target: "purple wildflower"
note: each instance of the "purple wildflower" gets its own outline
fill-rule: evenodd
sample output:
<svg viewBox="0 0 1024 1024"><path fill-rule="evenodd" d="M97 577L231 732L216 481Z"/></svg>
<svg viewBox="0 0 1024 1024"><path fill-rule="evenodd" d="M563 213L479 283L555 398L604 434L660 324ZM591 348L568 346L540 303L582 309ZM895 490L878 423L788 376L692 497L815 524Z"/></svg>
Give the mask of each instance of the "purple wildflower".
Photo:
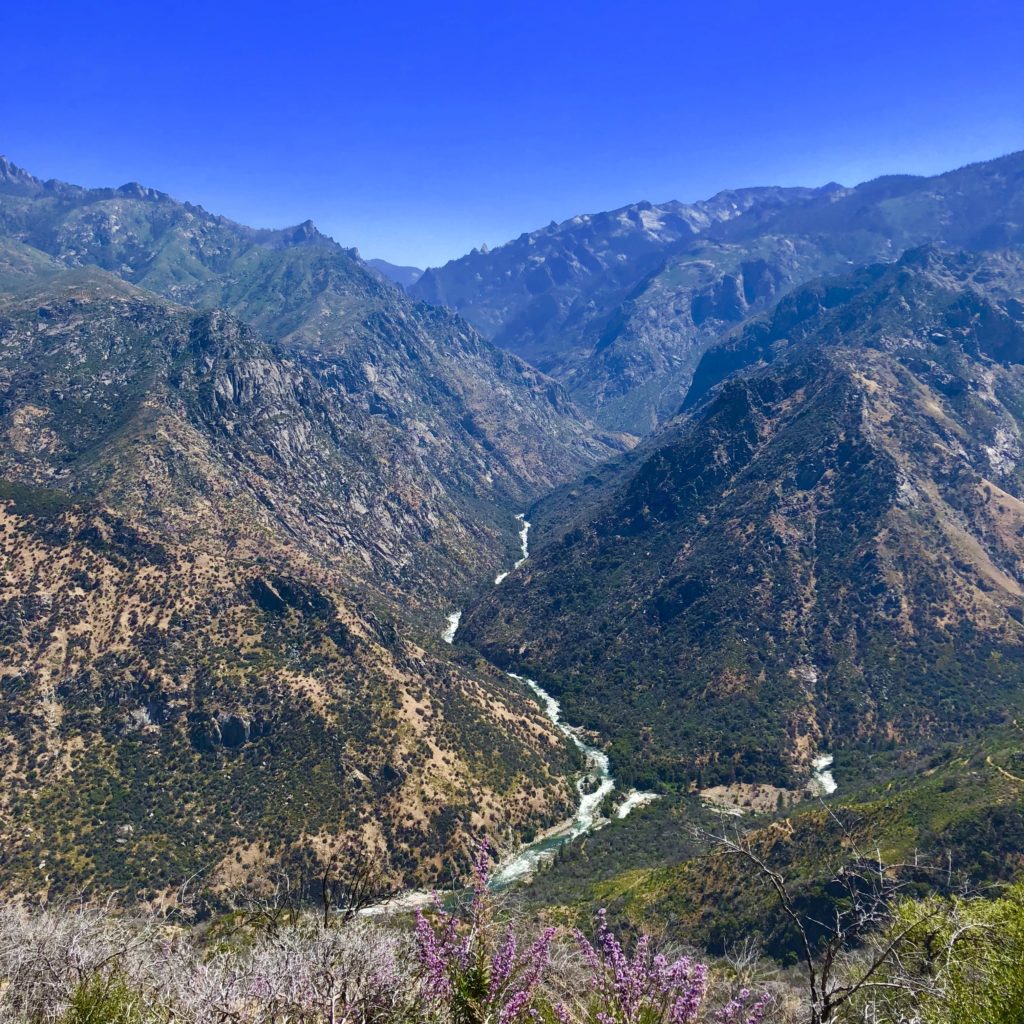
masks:
<svg viewBox="0 0 1024 1024"><path fill-rule="evenodd" d="M429 995L436 999L440 999L450 994L451 984L448 974L448 957L444 937L439 938L421 910L417 910L415 934L419 964L424 973L426 989Z"/></svg>
<svg viewBox="0 0 1024 1024"><path fill-rule="evenodd" d="M500 936L493 924L493 902L490 895L488 845L484 842L478 846L473 862L472 896L469 905L460 911L448 912L439 901L435 901L440 922L433 925L422 912L417 912L415 932L417 955L423 981L422 994L445 1018L482 1020L495 1024L515 1024L536 1019L538 985L550 962L550 950L555 934L555 928L547 928L527 950L520 950L514 930L510 924Z"/></svg>
<svg viewBox="0 0 1024 1024"><path fill-rule="evenodd" d="M760 1024L771 1001L771 996L766 993L756 1002L747 1009L751 996L750 990L742 989L737 998L732 1000L716 1014L716 1021L720 1024Z"/></svg>
<svg viewBox="0 0 1024 1024"><path fill-rule="evenodd" d="M489 856L490 847L486 838L482 838L479 843L472 863L473 875L473 888L475 897L485 897L487 893L490 879Z"/></svg>
<svg viewBox="0 0 1024 1024"><path fill-rule="evenodd" d="M707 991L708 969L703 963L691 964L688 958L682 958L675 966L686 965L673 974L671 985L677 992L669 1014L669 1024L690 1024L695 1021L699 1010Z"/></svg>
<svg viewBox="0 0 1024 1024"><path fill-rule="evenodd" d="M590 970L593 995L592 1018L599 1024L636 1024L641 1021L668 1024L694 1024L707 990L708 969L684 956L671 963L663 954L652 954L650 936L643 935L637 940L631 956L627 956L621 944L608 926L606 910L597 913L597 936L593 944L578 932L576 934L583 956Z"/></svg>
<svg viewBox="0 0 1024 1024"><path fill-rule="evenodd" d="M529 994L524 990L515 993L502 1009L499 1016L499 1024L509 1024L517 1019L526 1007L529 999Z"/></svg>
<svg viewBox="0 0 1024 1024"><path fill-rule="evenodd" d="M492 959L491 966L488 998L492 1000L498 991L509 978L516 964L517 944L513 928L510 923L507 929L504 943L495 953Z"/></svg>

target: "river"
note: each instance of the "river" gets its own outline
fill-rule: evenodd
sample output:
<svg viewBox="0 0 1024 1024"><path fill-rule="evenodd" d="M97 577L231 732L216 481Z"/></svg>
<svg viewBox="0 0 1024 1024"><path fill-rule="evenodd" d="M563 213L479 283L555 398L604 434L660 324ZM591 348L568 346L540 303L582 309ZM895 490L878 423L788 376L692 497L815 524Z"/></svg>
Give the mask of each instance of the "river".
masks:
<svg viewBox="0 0 1024 1024"><path fill-rule="evenodd" d="M587 769L576 783L579 800L574 816L545 832L539 839L524 846L515 854L499 863L491 883L499 888L531 876L542 863L554 856L559 847L595 829L605 822L600 815L600 808L605 799L615 788L608 757L603 751L584 742L573 727L562 721L560 704L535 681L510 672L509 676L531 689L538 698L547 716L559 730L571 740L584 756Z"/></svg>
<svg viewBox="0 0 1024 1024"><path fill-rule="evenodd" d="M496 888L505 888L529 878L564 845L607 824L608 820L600 815L601 807L616 787L608 757L601 749L588 743L582 738L580 729L562 721L560 703L536 681L508 671L508 677L535 696L549 720L582 752L586 767L576 783L579 801L573 816L544 832L541 836L500 860L492 876L492 885ZM823 754L814 759L810 786L816 795L825 796L836 792L837 785L830 769L833 763L833 755ZM410 910L429 903L432 894L422 891L402 893L394 899L365 910L365 914L384 914ZM633 810L659 798L657 793L630 790L612 811L615 817L624 818ZM521 556L510 570L498 574L494 581L497 586L529 559L529 533L531 525L522 514L515 516L520 525ZM446 643L453 644L461 621L462 611L456 610L447 615L442 637Z"/></svg>
<svg viewBox="0 0 1024 1024"><path fill-rule="evenodd" d="M453 644L460 622L462 614L461 610L450 613L447 617L447 623L446 627L442 633L442 638L446 644Z"/></svg>
<svg viewBox="0 0 1024 1024"><path fill-rule="evenodd" d="M520 522L521 526L519 533L521 548L521 557L514 563L513 570L505 571L500 573L496 576L494 581L495 585L499 585L509 576L510 572L520 567L529 557L528 538L531 525L525 518L525 513L521 513L515 517Z"/></svg>
<svg viewBox="0 0 1024 1024"><path fill-rule="evenodd" d="M508 671L509 677L532 692L549 719L582 753L586 767L576 784L579 800L576 810L570 818L547 830L538 838L500 861L492 877L492 884L497 888L502 888L531 877L540 865L552 858L560 847L603 826L608 820L600 815L601 804L616 789L608 757L602 750L583 741L578 728L562 721L560 703L536 681ZM528 560L530 524L523 513L518 515L521 555L511 570L498 574L495 579L496 586ZM658 798L657 794L631 791L615 810L615 817L624 818L634 809ZM461 609L447 615L447 625L442 635L445 642L453 643L461 618Z"/></svg>

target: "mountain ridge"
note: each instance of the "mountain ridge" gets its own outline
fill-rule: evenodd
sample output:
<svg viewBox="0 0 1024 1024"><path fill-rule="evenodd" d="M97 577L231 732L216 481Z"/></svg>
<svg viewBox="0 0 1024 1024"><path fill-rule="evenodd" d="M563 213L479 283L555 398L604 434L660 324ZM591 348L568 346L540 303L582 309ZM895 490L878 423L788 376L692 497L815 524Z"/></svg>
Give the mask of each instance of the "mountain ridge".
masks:
<svg viewBox="0 0 1024 1024"><path fill-rule="evenodd" d="M515 546L512 514L553 482L613 450L574 408L556 382L483 340L459 319L414 303L309 223L280 231L250 230L142 186L98 191L39 181L6 163L0 166L0 615L0 763L3 884L41 895L117 889L154 904L200 868L219 886L251 883L348 841L365 844L394 883L425 885L482 830L509 845L566 816L576 756L529 696L476 658L458 658L432 637L452 601L509 561Z"/></svg>
<svg viewBox="0 0 1024 1024"><path fill-rule="evenodd" d="M365 267L354 249L346 249L319 233L310 222L286 230L250 229L150 189L84 189L59 183L43 183L7 162L0 166L0 232L24 254L26 245L63 267L95 266L177 303L203 309L222 308L256 327L292 357L301 358L346 400L351 414L361 418L379 450L402 450L411 464L421 464L461 501L460 519L482 518L494 569L504 561L506 518L553 483L572 476L581 463L595 462L631 441L594 430L558 386L521 361L481 340L463 320L411 302L400 290ZM462 570L465 587L476 573Z"/></svg>
<svg viewBox="0 0 1024 1024"><path fill-rule="evenodd" d="M978 256L925 251L799 290L739 333L773 344L771 326L792 326L786 311L799 310L805 336L767 361L732 367L700 403L637 448L614 472L556 492L539 514L531 562L466 613L459 635L495 661L539 676L562 699L568 714L613 737L613 761L628 781L702 786L736 781L796 786L821 748L853 761L895 738L907 746L996 721L1024 697L1023 563L1018 521L1024 309L1018 301L1024 264L1018 252Z"/></svg>
<svg viewBox="0 0 1024 1024"><path fill-rule="evenodd" d="M417 282L424 272L421 268L410 266L399 266L382 259L366 259L367 265L382 274L387 278L408 291L409 287Z"/></svg>
<svg viewBox="0 0 1024 1024"><path fill-rule="evenodd" d="M672 416L682 402L700 355L738 324L772 306L783 294L807 281L863 264L898 258L904 249L928 243L983 249L1015 244L1024 238L1024 154L1016 153L931 176L884 176L851 188L830 184L817 189L738 190L751 198L734 216L721 216L659 242L651 235L643 252L623 251L604 279L587 277L588 244L599 253L615 239L609 227L593 242L551 240L565 224L611 221L624 210L640 214L641 203L610 213L576 218L524 236L486 254L475 253L430 272L412 290L417 295L458 308L499 344L522 353L562 381L579 404L604 425L642 435ZM533 250L546 240L543 258L563 268L558 279L541 277Z"/></svg>

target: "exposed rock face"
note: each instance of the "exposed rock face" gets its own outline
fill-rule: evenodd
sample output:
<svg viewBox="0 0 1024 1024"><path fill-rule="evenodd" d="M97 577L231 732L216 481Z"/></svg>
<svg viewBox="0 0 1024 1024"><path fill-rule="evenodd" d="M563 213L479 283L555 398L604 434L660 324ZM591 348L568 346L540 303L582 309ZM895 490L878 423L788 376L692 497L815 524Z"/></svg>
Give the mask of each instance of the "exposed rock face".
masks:
<svg viewBox="0 0 1024 1024"><path fill-rule="evenodd" d="M269 726L258 721L254 722L241 714L220 711L213 715L201 712L192 713L188 716L189 736L194 747L205 753L214 753L218 747L237 748L251 740L269 734Z"/></svg>
<svg viewBox="0 0 1024 1024"><path fill-rule="evenodd" d="M10 279L32 284L67 267L98 267L170 300L211 311L189 327L194 364L183 372L204 378L196 400L207 423L221 431L228 446L236 429L248 430L278 468L277 477L305 475L312 460L347 494L343 506L307 508L304 517L362 519L366 541L340 538L341 546L367 565L393 599L438 600L436 566L425 551L441 551L449 575L444 599L505 563L508 542L504 530L509 514L546 489L623 446L623 439L595 433L558 385L518 359L487 344L460 318L415 304L364 265L355 253L319 234L310 222L282 231L255 231L140 186L88 190L57 182L43 183L6 162L0 175L0 230L10 255ZM272 342L266 355L235 360L250 325ZM328 445L345 451L348 463L344 474L316 454L325 430L334 434ZM302 412L325 396L333 411L333 423ZM366 476L375 477L381 487L365 486Z"/></svg>
<svg viewBox="0 0 1024 1024"><path fill-rule="evenodd" d="M602 313L609 314L648 274L656 273L669 253L686 246L715 224L737 217L755 205L777 206L813 195L813 189L753 189L722 192L709 201L687 205L676 201L657 205L643 202L605 213L579 216L524 235L506 244L486 251L476 251L439 269L429 269L411 290L414 296L458 310L490 337L542 367L558 363L567 348L567 339L559 337L565 328L579 321L598 331Z"/></svg>
<svg viewBox="0 0 1024 1024"><path fill-rule="evenodd" d="M799 289L704 358L695 380L703 382L691 412L663 429L618 465L558 493L535 511L536 537L530 563L464 616L460 635L495 659L543 677L564 700L567 715L614 736L616 772L627 781L798 783L814 749L843 750L845 761L892 741L909 747L984 726L1024 706L1024 522L1022 449L1024 397L1024 263L1017 252L976 257L923 250L898 261Z"/></svg>

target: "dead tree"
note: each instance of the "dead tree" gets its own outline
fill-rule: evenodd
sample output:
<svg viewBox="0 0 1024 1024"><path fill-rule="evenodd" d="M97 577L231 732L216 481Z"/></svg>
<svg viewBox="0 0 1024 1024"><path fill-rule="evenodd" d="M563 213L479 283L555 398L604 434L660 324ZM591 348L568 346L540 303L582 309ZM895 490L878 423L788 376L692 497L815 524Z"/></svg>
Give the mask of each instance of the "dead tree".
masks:
<svg viewBox="0 0 1024 1024"><path fill-rule="evenodd" d="M824 919L802 912L793 890L783 873L770 865L748 834L738 831L733 835L694 830L695 836L725 856L741 858L774 893L781 910L793 929L807 984L807 1024L836 1024L838 1011L852 1008L853 1001L870 993L900 988L906 994L907 977L893 970L912 933L918 932L937 911L926 906L915 919L895 927L891 907L905 889L904 871L912 868L915 874L931 870L918 862L911 865L884 863L879 853L869 858L861 855L846 828L833 813L832 818L842 827L850 856L829 874L828 884L841 890L842 898L833 900L829 916Z"/></svg>
<svg viewBox="0 0 1024 1024"><path fill-rule="evenodd" d="M235 930L251 928L272 936L287 928L295 927L318 906L316 919L325 930L335 924L346 924L368 907L394 897L400 890L392 884L384 867L384 857L380 851L364 847L351 840L342 840L332 849L318 854L306 853L295 858L272 875L233 891L227 898L235 913Z"/></svg>
<svg viewBox="0 0 1024 1024"><path fill-rule="evenodd" d="M237 913L238 923L234 931L244 928L250 928L270 936L275 936L284 928L297 926L309 904L309 887L302 875L294 871L282 870L257 888L247 887L238 891L230 901Z"/></svg>
<svg viewBox="0 0 1024 1024"><path fill-rule="evenodd" d="M397 896L401 890L391 882L385 869L381 852L362 846L350 839L339 843L335 849L321 859L319 877L323 928L329 927L333 917L340 924L348 923L363 910Z"/></svg>

